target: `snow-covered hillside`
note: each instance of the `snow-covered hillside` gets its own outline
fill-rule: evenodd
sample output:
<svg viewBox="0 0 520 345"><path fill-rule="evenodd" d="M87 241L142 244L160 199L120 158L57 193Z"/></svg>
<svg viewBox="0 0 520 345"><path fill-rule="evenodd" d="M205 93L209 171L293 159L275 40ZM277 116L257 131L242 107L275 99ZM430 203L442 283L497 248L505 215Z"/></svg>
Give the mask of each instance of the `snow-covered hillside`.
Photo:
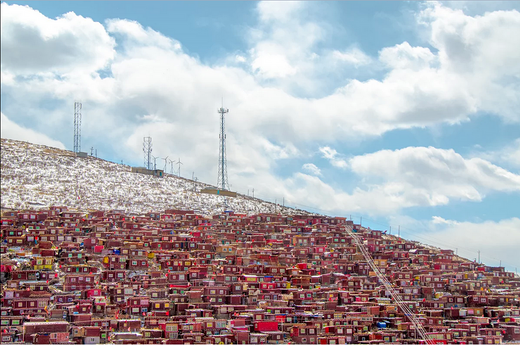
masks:
<svg viewBox="0 0 520 345"><path fill-rule="evenodd" d="M110 162L90 156L85 158L80 158L70 151L8 139L1 139L1 208L14 208L18 209L35 208L39 206L61 205L81 210L96 209L102 210L117 209L139 214L151 211L162 211L166 209L188 209L204 215L209 215L222 212L224 200L221 196L200 193L200 190L210 185L169 175L160 178L131 172L130 166ZM266 213L275 211L275 204L239 194L236 198L227 198L227 209L240 213ZM306 212L276 205L276 212L296 214Z"/></svg>

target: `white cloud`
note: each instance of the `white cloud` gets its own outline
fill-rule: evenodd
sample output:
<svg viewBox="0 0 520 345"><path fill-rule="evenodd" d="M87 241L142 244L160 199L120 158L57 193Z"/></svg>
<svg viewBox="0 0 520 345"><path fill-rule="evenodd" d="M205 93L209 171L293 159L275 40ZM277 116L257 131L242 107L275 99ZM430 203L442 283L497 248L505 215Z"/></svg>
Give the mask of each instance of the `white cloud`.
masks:
<svg viewBox="0 0 520 345"><path fill-rule="evenodd" d="M332 57L340 61L346 62L353 65L357 67L361 66L366 65L372 62L371 58L358 48L353 48L342 52L336 50L332 52Z"/></svg>
<svg viewBox="0 0 520 345"><path fill-rule="evenodd" d="M294 16L303 9L304 3L296 1L282 2L266 1L262 1L258 3L257 8L260 20L265 23L273 22L273 21L277 23L294 19Z"/></svg>
<svg viewBox="0 0 520 345"><path fill-rule="evenodd" d="M235 61L239 63L245 63L247 61L245 57L241 55L237 55L239 54L235 55Z"/></svg>
<svg viewBox="0 0 520 345"><path fill-rule="evenodd" d="M274 185L276 190L281 191L289 203L296 203L304 201L306 205L313 207L322 213L326 213L338 215L347 215L349 212L356 213L362 212L370 215L383 214L389 214L398 211L403 208L410 206L407 201L403 196L392 192L390 187L382 188L378 186L370 187L366 189L356 188L350 193L345 192L340 188L334 187L328 184L318 177L300 173L295 173L290 177Z"/></svg>
<svg viewBox="0 0 520 345"><path fill-rule="evenodd" d="M256 56L251 66L254 72L255 72L263 78L267 79L276 78L282 78L296 73L297 69L291 66L285 56L281 54L263 52L256 54Z"/></svg>
<svg viewBox="0 0 520 345"><path fill-rule="evenodd" d="M318 176L322 176L321 171L315 164L309 163L304 163L302 167L303 170L312 174L313 175Z"/></svg>
<svg viewBox="0 0 520 345"><path fill-rule="evenodd" d="M206 65L183 51L180 43L138 23L119 19L107 20L105 30L101 24L71 13L54 21L27 7L2 4L2 17L11 9L9 20L2 24L2 55L5 42L12 42L23 33L31 38L10 46L11 54L21 54L25 51L38 52L27 42L41 42L42 56L58 56L55 64L39 64L36 60L19 64L2 62L2 92L12 100L1 109L10 115L16 113L20 123L70 123L71 103L76 96L84 103L83 137L101 150L101 146L129 162L142 163L142 137L152 135L155 155L181 157L187 170L195 170L200 180L215 181L218 152L218 108L222 95L231 112L226 115L229 175L235 189L256 188L291 197L293 201L306 200L310 190L317 192L309 202L323 210L356 210L384 214L411 206L447 204L452 199L480 201L488 192L517 190L518 177L483 160L467 160L454 153L427 148L388 152L400 162L389 162L390 175L377 171L387 169L373 158L386 156L387 152L353 158L350 164L327 145L321 152L334 166L366 175L371 179L348 194L315 176L297 173L288 179L279 178L274 171L278 160L297 157L306 145L315 141L328 145L333 142L374 137L397 128L422 127L443 122L455 123L466 120L476 112L489 109L508 120L518 120L518 63L515 31L520 15L517 11L491 13L475 18L442 7L427 7L421 18L430 30L432 49L410 46L407 42L382 49L378 59L388 67L388 73L379 80L345 80L341 87L322 97L311 96L323 85L321 76L333 53L317 49L331 29L317 20L307 20L313 5L305 3L270 2L258 4L259 25L250 31L250 50L243 60L251 69L237 68L226 64ZM92 34L97 46L76 61L69 56L70 50L56 50L43 39L47 25L60 27L58 38L67 37L68 47L88 47L93 43L82 36ZM367 54L337 47L346 64L364 59ZM59 125L49 129L48 135L68 143L71 132ZM54 103L43 118L39 110L43 99ZM108 76L101 78L95 71L107 64ZM296 86L310 93L311 97L297 97ZM34 26L27 30L27 18L34 18ZM490 63L490 52L496 55ZM447 178L447 187L440 182ZM472 50L469 55L462 48Z"/></svg>
<svg viewBox="0 0 520 345"><path fill-rule="evenodd" d="M424 220L418 220L404 215L393 215L388 218L394 234L398 234L396 230L400 225L400 233L403 238L414 240L440 248L456 251L461 256L471 260L478 259L478 250L481 254L481 262L491 266L498 266L502 260L502 265L512 272L520 262L520 253L517 248L520 241L520 219L516 217L494 221L458 221L437 216Z"/></svg>
<svg viewBox="0 0 520 345"><path fill-rule="evenodd" d="M520 218L515 218L505 219L497 222L491 221L487 221L478 223L470 222L461 222L450 220L446 220L440 217L436 217L432 222L431 230L424 234L429 239L451 247L451 249L457 248L460 255L472 260L478 257L478 250L481 254L481 261L491 266L498 266L502 260L502 266L506 266L509 270L513 270L520 262L520 253L518 250L518 243L520 243Z"/></svg>
<svg viewBox="0 0 520 345"><path fill-rule="evenodd" d="M404 43L396 45L392 47L383 48L380 52L379 60L394 69L406 69L419 70L425 68L429 68L436 59L436 57L428 48L420 47L411 47L408 42L404 42Z"/></svg>
<svg viewBox="0 0 520 345"><path fill-rule="evenodd" d="M465 159L453 150L446 150L429 147L409 147L396 151L384 150L369 154L353 157L349 162L350 167L356 174L364 176L369 181L380 184L380 188L405 199L404 205L427 206L446 205L451 200L478 201L485 197L487 193L499 191L507 192L520 191L520 176L494 165L487 161L479 158Z"/></svg>
<svg viewBox="0 0 520 345"><path fill-rule="evenodd" d="M107 28L107 32L113 34L118 34L123 36L130 42L126 42L125 47L136 45L140 47L154 47L167 50L174 50L181 51L181 46L179 42L173 39L169 38L150 28L143 28L141 24L135 21L120 19L108 19L106 22Z"/></svg>
<svg viewBox="0 0 520 345"><path fill-rule="evenodd" d="M331 148L327 146L323 147L320 147L319 150L322 154L322 157L328 159L333 166L344 169L348 168L348 164L345 159L338 158L338 154L336 150Z"/></svg>
<svg viewBox="0 0 520 345"><path fill-rule="evenodd" d="M7 116L1 113L1 137L4 138L30 142L33 143L64 149L65 147L61 142L52 139L42 133L37 132L31 129L20 126L14 122L10 120Z"/></svg>
<svg viewBox="0 0 520 345"><path fill-rule="evenodd" d="M252 29L249 36L251 47L249 52L252 70L259 79L284 79L290 76L294 76L298 73L298 80L302 80L301 78L312 65L312 58L314 54L312 50L315 44L323 38L324 28L313 21L304 20L302 16L309 10L309 4L302 2L275 2L267 1L258 3L256 10L259 20L258 26Z"/></svg>
<svg viewBox="0 0 520 345"><path fill-rule="evenodd" d="M430 42L439 51L438 56L442 69L465 80L464 87L467 92L479 100L478 104L479 110L497 114L511 121L519 121L520 117L516 110L520 104L519 90L520 66L518 62L520 58L520 14L517 10L488 12L483 15L471 17L466 15L460 10L454 10L434 2L420 14L419 19L428 26L431 31Z"/></svg>
<svg viewBox="0 0 520 345"><path fill-rule="evenodd" d="M18 74L26 74L51 72L56 73L76 73L80 70L91 72L104 68L115 55L115 41L108 34L100 23L95 22L91 19L82 17L70 12L55 19L48 18L39 12L27 6L9 5L3 2L1 6L2 15L1 28L1 62L2 68Z"/></svg>
<svg viewBox="0 0 520 345"><path fill-rule="evenodd" d="M473 156L482 158L490 161L499 163L505 166L510 166L519 170L520 166L520 137L514 141L506 146L496 150L482 151L483 149L480 145L475 148L479 150L479 152L474 152Z"/></svg>
<svg viewBox="0 0 520 345"><path fill-rule="evenodd" d="M506 162L506 161L520 169L520 139L516 139L513 144L503 149L500 153L500 158L502 162Z"/></svg>

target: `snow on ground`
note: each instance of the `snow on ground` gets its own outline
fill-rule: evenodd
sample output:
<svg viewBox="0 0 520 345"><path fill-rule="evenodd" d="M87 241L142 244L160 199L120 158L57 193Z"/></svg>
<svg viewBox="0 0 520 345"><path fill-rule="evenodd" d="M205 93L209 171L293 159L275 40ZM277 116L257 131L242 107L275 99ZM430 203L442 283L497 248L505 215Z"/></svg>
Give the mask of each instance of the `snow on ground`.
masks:
<svg viewBox="0 0 520 345"><path fill-rule="evenodd" d="M176 209L193 210L198 213L207 216L224 211L224 197L215 195L200 193L200 190L210 185L167 174L162 178L131 172L130 166L110 162L90 156L84 158L76 157L73 152L36 144L1 138L1 208L31 209L56 205L83 210L95 209L100 210L124 210L129 213L141 214L151 211L162 211L168 209ZM235 198L227 197L227 209L239 213L253 214L258 213L275 213L288 214L302 214L307 212L284 207L243 195L239 195Z"/></svg>

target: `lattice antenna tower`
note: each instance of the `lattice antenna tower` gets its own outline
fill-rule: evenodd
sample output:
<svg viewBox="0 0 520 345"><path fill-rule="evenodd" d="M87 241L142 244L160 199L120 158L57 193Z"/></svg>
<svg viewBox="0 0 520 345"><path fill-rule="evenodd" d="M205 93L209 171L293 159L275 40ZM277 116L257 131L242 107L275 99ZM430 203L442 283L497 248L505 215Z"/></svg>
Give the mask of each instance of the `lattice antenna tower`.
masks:
<svg viewBox="0 0 520 345"><path fill-rule="evenodd" d="M151 155L152 151L152 138L150 137L144 137L143 144L144 160L144 164L147 169L151 169L151 160L153 156Z"/></svg>
<svg viewBox="0 0 520 345"><path fill-rule="evenodd" d="M223 190L229 190L229 184L227 172L226 142L225 125L225 114L229 112L229 109L224 109L222 101L222 105L218 112L220 115L219 153L218 172L217 187Z"/></svg>
<svg viewBox="0 0 520 345"><path fill-rule="evenodd" d="M81 121L82 117L81 113L82 107L82 103L78 101L75 101L74 104L74 147L73 152L77 153L81 151Z"/></svg>

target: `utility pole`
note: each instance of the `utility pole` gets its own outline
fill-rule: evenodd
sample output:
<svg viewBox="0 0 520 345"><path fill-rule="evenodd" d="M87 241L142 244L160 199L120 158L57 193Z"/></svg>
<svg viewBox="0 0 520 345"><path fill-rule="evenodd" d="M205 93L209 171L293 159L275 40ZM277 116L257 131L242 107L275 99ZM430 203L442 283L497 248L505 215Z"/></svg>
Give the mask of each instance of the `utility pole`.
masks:
<svg viewBox="0 0 520 345"><path fill-rule="evenodd" d="M168 155L165 159L164 157L164 163L165 161L164 168L164 172L168 171L165 169L167 169L167 165Z"/></svg>
<svg viewBox="0 0 520 345"><path fill-rule="evenodd" d="M480 265L480 250L478 250L478 262Z"/></svg>
<svg viewBox="0 0 520 345"><path fill-rule="evenodd" d="M400 239L400 224L398 227L398 236Z"/></svg>
<svg viewBox="0 0 520 345"><path fill-rule="evenodd" d="M174 172L174 166L173 168L175 161L171 160L170 159L171 167L171 173L173 176Z"/></svg>
<svg viewBox="0 0 520 345"><path fill-rule="evenodd" d="M198 179L196 177L192 179L194 181L193 186L193 190L195 193L196 189L196 184Z"/></svg>
<svg viewBox="0 0 520 345"><path fill-rule="evenodd" d="M180 171L180 166L184 164L182 163L180 157L178 163L177 161L178 169L178 174L179 178L181 175L180 173L181 169Z"/></svg>

